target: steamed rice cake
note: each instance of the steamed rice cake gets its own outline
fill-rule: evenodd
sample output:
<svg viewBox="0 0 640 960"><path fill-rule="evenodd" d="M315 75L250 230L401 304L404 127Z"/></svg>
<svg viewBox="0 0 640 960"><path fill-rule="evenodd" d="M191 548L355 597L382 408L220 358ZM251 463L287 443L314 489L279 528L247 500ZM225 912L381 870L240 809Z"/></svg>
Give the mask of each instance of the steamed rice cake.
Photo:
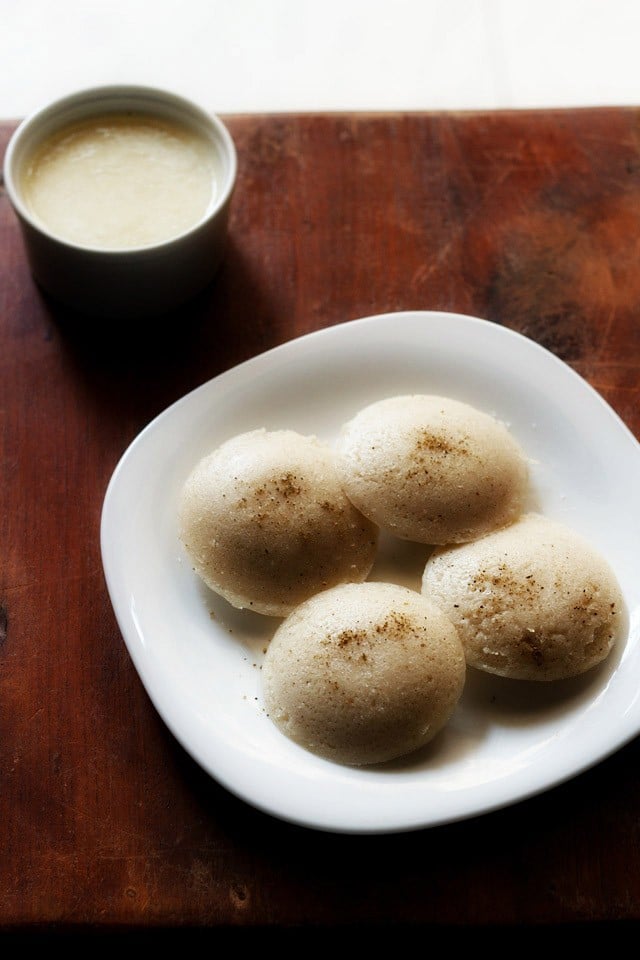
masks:
<svg viewBox="0 0 640 960"><path fill-rule="evenodd" d="M625 622L622 592L611 568L595 548L570 528L541 515L527 514L510 526L472 543L441 548L432 554L425 567L422 584L422 594L438 605L457 627L469 666L512 679L552 681L580 675L604 660L622 634Z"/></svg>
<svg viewBox="0 0 640 960"><path fill-rule="evenodd" d="M293 431L258 429L231 438L198 463L183 487L179 509L179 533L195 570L205 583L235 607L248 608L264 615L284 616L308 596L339 583L365 580L375 559L378 529L356 509L343 493L332 450L314 437L303 436Z"/></svg>
<svg viewBox="0 0 640 960"><path fill-rule="evenodd" d="M266 710L283 734L310 751L336 762L353 765L379 763L410 753L430 741L449 720L462 693L466 672L464 653L456 631L448 617L418 593L396 584L370 582L337 586L315 596L299 606L277 629L267 650L262 672Z"/></svg>
<svg viewBox="0 0 640 960"><path fill-rule="evenodd" d="M522 513L528 490L528 464L522 449L503 424L491 416L459 401L432 395L390 396L361 410L344 425L336 446L345 491L356 507L380 527L402 539L437 545L470 541L510 523Z"/></svg>

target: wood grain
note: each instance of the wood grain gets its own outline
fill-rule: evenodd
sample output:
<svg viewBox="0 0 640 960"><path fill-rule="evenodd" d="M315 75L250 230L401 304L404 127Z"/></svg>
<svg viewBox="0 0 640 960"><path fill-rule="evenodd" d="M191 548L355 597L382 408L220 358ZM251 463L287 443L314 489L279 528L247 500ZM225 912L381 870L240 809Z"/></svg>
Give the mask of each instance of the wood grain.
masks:
<svg viewBox="0 0 640 960"><path fill-rule="evenodd" d="M213 286L190 307L142 332L78 319L45 299L30 280L15 218L5 195L0 193L0 803L0 932L15 933L104 931L318 932L446 929L455 933L503 930L594 932L640 922L640 746L633 742L598 767L542 796L475 820L408 835L371 838L320 835L273 820L236 800L201 771L173 740L150 704L126 651L105 590L99 551L99 518L106 485L122 452L150 419L187 391L244 359L298 335L364 315L406 309L438 309L482 316L521 332L550 349L592 383L640 438L640 110L608 109L457 114L253 116L226 117L239 152L239 172L227 258ZM2 149L15 125L0 125Z"/></svg>

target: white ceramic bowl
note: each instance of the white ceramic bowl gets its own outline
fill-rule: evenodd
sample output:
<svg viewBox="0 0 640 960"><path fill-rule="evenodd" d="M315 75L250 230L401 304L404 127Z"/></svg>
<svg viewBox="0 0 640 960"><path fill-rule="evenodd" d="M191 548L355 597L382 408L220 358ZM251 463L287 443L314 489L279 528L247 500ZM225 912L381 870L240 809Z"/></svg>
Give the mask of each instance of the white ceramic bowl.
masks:
<svg viewBox="0 0 640 960"><path fill-rule="evenodd" d="M32 274L37 283L55 300L85 314L101 317L124 318L150 317L168 312L203 290L213 278L222 259L226 241L230 203L236 180L237 158L232 138L221 120L190 101L169 92L153 88L127 85L98 87L77 92L46 106L23 121L10 140L4 159L4 181L8 196L19 221ZM217 189L214 199L202 217L185 231L169 239L143 246L103 249L63 239L34 216L25 200L21 182L24 165L40 143L64 126L107 113L121 114L131 112L185 125L206 138L211 144L216 172Z"/></svg>

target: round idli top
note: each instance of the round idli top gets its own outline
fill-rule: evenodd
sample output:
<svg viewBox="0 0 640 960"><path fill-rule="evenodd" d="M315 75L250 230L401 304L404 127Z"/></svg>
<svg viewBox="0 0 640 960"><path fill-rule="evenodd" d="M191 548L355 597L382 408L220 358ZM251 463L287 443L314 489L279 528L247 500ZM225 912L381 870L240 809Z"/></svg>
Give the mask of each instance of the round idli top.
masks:
<svg viewBox="0 0 640 960"><path fill-rule="evenodd" d="M510 523L522 513L528 491L528 463L523 451L504 424L488 414L453 399L427 395L392 396L373 403L360 411L344 425L337 443L338 458L345 491L357 508L380 527L402 539L437 545L470 541Z"/></svg>
<svg viewBox="0 0 640 960"><path fill-rule="evenodd" d="M378 529L354 507L342 490L334 452L316 438L301 435L293 431L261 429L234 436L197 464L183 487L179 508L179 535L196 572L209 587L237 608L248 608L261 614L282 617L311 595L341 582L358 582L366 579L375 559Z"/></svg>
<svg viewBox="0 0 640 960"><path fill-rule="evenodd" d="M318 594L299 606L278 628L268 648L262 670L264 700L268 714L284 735L313 753L336 762L351 765L377 764L409 753L429 742L449 720L462 694L466 672L464 653L454 626L439 609L416 592L395 584L367 582L337 586Z"/></svg>
<svg viewBox="0 0 640 960"><path fill-rule="evenodd" d="M578 676L604 660L625 631L625 608L621 589L611 568L595 548L581 536L564 525L538 514L526 514L512 525L472 543L436 549L427 562L422 581L422 594L438 605L455 624L463 644L468 665L487 672L514 679L550 681Z"/></svg>

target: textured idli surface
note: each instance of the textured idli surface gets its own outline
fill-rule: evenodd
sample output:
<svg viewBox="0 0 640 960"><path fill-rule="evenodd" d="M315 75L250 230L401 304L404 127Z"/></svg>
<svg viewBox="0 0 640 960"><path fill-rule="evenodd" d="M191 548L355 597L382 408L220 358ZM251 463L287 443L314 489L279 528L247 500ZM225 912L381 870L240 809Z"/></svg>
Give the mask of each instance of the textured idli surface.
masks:
<svg viewBox="0 0 640 960"><path fill-rule="evenodd" d="M279 626L267 650L262 672L265 704L270 717L286 736L314 753L337 762L353 765L379 763L410 753L431 740L450 718L462 693L466 671L464 653L455 629L442 612L418 593L390 583L368 582L339 586L319 594L302 604Z"/></svg>
<svg viewBox="0 0 640 960"><path fill-rule="evenodd" d="M436 545L470 541L510 523L522 513L528 490L528 465L523 451L504 425L491 416L468 405L448 398L426 395L388 397L361 409L343 428L336 444L345 491L354 504L380 527L403 539Z"/></svg>
<svg viewBox="0 0 640 960"><path fill-rule="evenodd" d="M337 584L364 580L372 567L377 546L378 528L360 513L342 491L333 451L316 439L287 430L256 430L233 437L198 463L183 487L179 508L179 533L195 570L207 585L237 608L249 608L264 615L284 616L312 594Z"/></svg>
<svg viewBox="0 0 640 960"><path fill-rule="evenodd" d="M617 579L605 559L584 538L562 524L536 514L526 514L511 526L473 543L437 549L426 563L422 585L422 594L440 606L455 624L462 641L468 665L494 674L515 679L549 681L578 676L604 660L625 630L624 601Z"/></svg>

